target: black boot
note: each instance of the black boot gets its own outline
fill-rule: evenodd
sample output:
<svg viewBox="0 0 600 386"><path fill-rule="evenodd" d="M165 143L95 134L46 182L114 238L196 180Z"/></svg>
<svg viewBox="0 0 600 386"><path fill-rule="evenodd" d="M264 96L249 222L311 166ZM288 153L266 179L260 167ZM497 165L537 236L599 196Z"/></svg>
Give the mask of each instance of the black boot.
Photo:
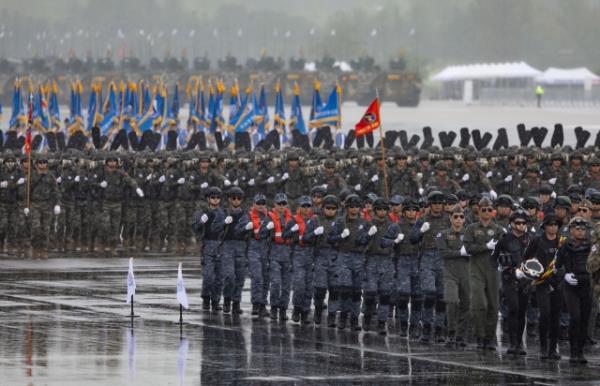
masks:
<svg viewBox="0 0 600 386"><path fill-rule="evenodd" d="M350 319L350 329L355 331L359 331L361 330L361 326L359 325L358 318L357 316L351 316Z"/></svg>
<svg viewBox="0 0 600 386"><path fill-rule="evenodd" d="M443 333L443 329L440 327L435 327L435 342L438 343L444 343L446 340Z"/></svg>
<svg viewBox="0 0 600 386"><path fill-rule="evenodd" d="M467 345L463 336L456 336L455 341L456 346L459 347L463 348L467 346Z"/></svg>
<svg viewBox="0 0 600 386"><path fill-rule="evenodd" d="M420 336L420 326L418 322L416 322L410 324L410 329L409 331L410 335L410 339L418 339Z"/></svg>
<svg viewBox="0 0 600 386"><path fill-rule="evenodd" d="M347 312L341 312L340 315L339 320L338 329L342 330L345 329L346 325L347 318L348 316Z"/></svg>
<svg viewBox="0 0 600 386"><path fill-rule="evenodd" d="M222 310L222 309L219 303L219 300L213 300L215 299L211 300L211 308L213 312L218 312Z"/></svg>
<svg viewBox="0 0 600 386"><path fill-rule="evenodd" d="M301 314L301 321L302 325L310 325L311 323L309 316L310 312L308 311L303 311Z"/></svg>
<svg viewBox="0 0 600 386"><path fill-rule="evenodd" d="M547 358L550 360L560 360L561 358L557 351L557 344L556 340L552 339L550 339L550 344L549 342L548 349Z"/></svg>
<svg viewBox="0 0 600 386"><path fill-rule="evenodd" d="M292 314L292 321L296 323L298 323L300 322L301 312L300 308L295 306L294 306Z"/></svg>
<svg viewBox="0 0 600 386"><path fill-rule="evenodd" d="M387 335L386 321L379 320L378 323L378 334L383 336Z"/></svg>
<svg viewBox="0 0 600 386"><path fill-rule="evenodd" d="M421 342L426 344L430 343L431 333L431 325L428 323L424 323L421 337Z"/></svg>
<svg viewBox="0 0 600 386"><path fill-rule="evenodd" d="M223 313L225 313L227 314L231 312L231 299L225 298L227 299L224 299L223 309Z"/></svg>
<svg viewBox="0 0 600 386"><path fill-rule="evenodd" d="M403 337L407 337L408 327L408 322L404 321L400 321L399 324L400 322L399 336L405 338Z"/></svg>
<svg viewBox="0 0 600 386"><path fill-rule="evenodd" d="M264 304L260 304L259 307L259 317L262 318L269 317L269 313L266 308L266 305Z"/></svg>
<svg viewBox="0 0 600 386"><path fill-rule="evenodd" d="M285 322L287 319L288 321L287 312L286 314L287 310L285 309L279 309L279 320Z"/></svg>
<svg viewBox="0 0 600 386"><path fill-rule="evenodd" d="M454 346L456 342L455 337L455 332L453 331L448 331L448 335L447 337L446 344L450 346Z"/></svg>
<svg viewBox="0 0 600 386"><path fill-rule="evenodd" d="M202 305L202 309L205 311L209 311L210 309L210 298L208 297L202 297L203 300Z"/></svg>
<svg viewBox="0 0 600 386"><path fill-rule="evenodd" d="M240 306L240 302L238 301L234 301L233 304L232 313L238 315L243 314L243 311Z"/></svg>
<svg viewBox="0 0 600 386"><path fill-rule="evenodd" d="M328 313L327 320L328 327L333 328L337 327L336 326L336 313L330 313L332 312Z"/></svg>
<svg viewBox="0 0 600 386"><path fill-rule="evenodd" d="M483 346L485 350L490 351L496 351L497 347L495 341L492 339L488 338L484 338L483 341Z"/></svg>
<svg viewBox="0 0 600 386"><path fill-rule="evenodd" d="M277 307L271 306L270 313L270 319L275 320L277 320L278 312L278 311Z"/></svg>
<svg viewBox="0 0 600 386"><path fill-rule="evenodd" d="M252 304L252 308L251 315L254 316L258 316L259 312L259 305L258 303L254 303Z"/></svg>
<svg viewBox="0 0 600 386"><path fill-rule="evenodd" d="M366 332L368 332L370 330L371 320L371 315L364 315L363 318L363 324L362 329Z"/></svg>
<svg viewBox="0 0 600 386"><path fill-rule="evenodd" d="M322 316L323 309L320 307L316 307L314 313L313 318L314 322L316 325L320 325L321 324Z"/></svg>
<svg viewBox="0 0 600 386"><path fill-rule="evenodd" d="M547 340L541 337L540 338L540 342L539 355L541 360L545 360L549 359L549 351L548 347Z"/></svg>

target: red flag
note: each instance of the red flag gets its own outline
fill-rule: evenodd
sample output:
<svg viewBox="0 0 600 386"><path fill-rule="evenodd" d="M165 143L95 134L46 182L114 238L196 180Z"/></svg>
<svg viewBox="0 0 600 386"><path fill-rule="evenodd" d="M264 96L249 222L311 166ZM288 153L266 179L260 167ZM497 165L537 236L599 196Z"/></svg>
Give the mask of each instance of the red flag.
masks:
<svg viewBox="0 0 600 386"><path fill-rule="evenodd" d="M371 103L367 110L359 122L355 126L355 136L358 137L364 135L373 131L380 127L380 122L379 101L376 97Z"/></svg>
<svg viewBox="0 0 600 386"><path fill-rule="evenodd" d="M32 141L31 127L29 126L26 131L25 142L25 151L28 156L31 152L31 139Z"/></svg>

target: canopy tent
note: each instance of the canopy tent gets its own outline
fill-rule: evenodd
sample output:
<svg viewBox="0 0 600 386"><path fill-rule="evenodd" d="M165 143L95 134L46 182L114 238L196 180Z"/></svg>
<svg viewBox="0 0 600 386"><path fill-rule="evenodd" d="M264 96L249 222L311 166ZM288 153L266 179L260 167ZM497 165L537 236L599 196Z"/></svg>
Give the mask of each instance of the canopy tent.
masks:
<svg viewBox="0 0 600 386"><path fill-rule="evenodd" d="M565 69L550 67L535 79L539 83L549 85L584 85L587 83L600 83L600 77L584 67L568 69Z"/></svg>
<svg viewBox="0 0 600 386"><path fill-rule="evenodd" d="M440 72L431 77L432 81L444 82L455 81L476 80L516 78L535 78L543 73L524 62L513 62L511 63L495 63L477 64L450 66L445 68Z"/></svg>

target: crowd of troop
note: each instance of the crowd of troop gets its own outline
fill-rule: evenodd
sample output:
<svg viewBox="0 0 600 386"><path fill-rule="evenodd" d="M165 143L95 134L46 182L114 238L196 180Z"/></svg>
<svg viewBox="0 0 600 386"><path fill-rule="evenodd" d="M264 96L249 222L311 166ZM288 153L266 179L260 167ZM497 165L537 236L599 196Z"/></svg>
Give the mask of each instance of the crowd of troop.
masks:
<svg viewBox="0 0 600 386"><path fill-rule="evenodd" d="M321 324L324 312L328 327L374 330L386 335L392 322L400 336L464 346L472 339L481 350L496 350L496 330L499 312L510 355L524 355L523 335L538 336L541 359L558 360L558 340L568 334L571 362L586 363L582 349L593 341L598 305L598 293L593 291L599 277L595 222L600 220L600 159L594 155L595 149L562 149L516 148L477 152L473 149L431 149L426 150L390 148L385 157L377 150L288 149L268 152L189 151L124 153L69 150L60 154L37 154L30 164L28 158L3 152L0 179L0 241L8 254L45 258L53 248L62 253L95 253L111 255L122 251L177 253L201 252L203 308L238 315L245 278L250 277L252 315L285 321L290 300L294 322Z"/></svg>

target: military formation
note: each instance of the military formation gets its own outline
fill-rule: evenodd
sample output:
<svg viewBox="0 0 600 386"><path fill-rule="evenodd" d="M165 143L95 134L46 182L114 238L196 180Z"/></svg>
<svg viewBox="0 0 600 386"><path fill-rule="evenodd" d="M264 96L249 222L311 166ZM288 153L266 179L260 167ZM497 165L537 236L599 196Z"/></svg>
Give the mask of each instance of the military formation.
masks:
<svg viewBox="0 0 600 386"><path fill-rule="evenodd" d="M70 149L61 153L33 154L31 161L27 156L4 151L0 176L0 232L3 250L10 255L43 259L51 252L108 256L127 253L200 254L202 261L202 296L204 310L240 314L244 281L249 278L253 316L286 321L290 312L293 322L388 334L463 347L472 342L481 350L497 350L496 327L500 321L509 355L525 355L524 334L538 339L541 359L560 360L558 342L569 339L571 363L585 363L584 348L594 343L600 278L600 259L595 222L600 221L600 161L593 148L571 149L508 148L497 152L462 149L404 149L388 148L385 159L378 149L299 149L236 151L108 152Z"/></svg>

